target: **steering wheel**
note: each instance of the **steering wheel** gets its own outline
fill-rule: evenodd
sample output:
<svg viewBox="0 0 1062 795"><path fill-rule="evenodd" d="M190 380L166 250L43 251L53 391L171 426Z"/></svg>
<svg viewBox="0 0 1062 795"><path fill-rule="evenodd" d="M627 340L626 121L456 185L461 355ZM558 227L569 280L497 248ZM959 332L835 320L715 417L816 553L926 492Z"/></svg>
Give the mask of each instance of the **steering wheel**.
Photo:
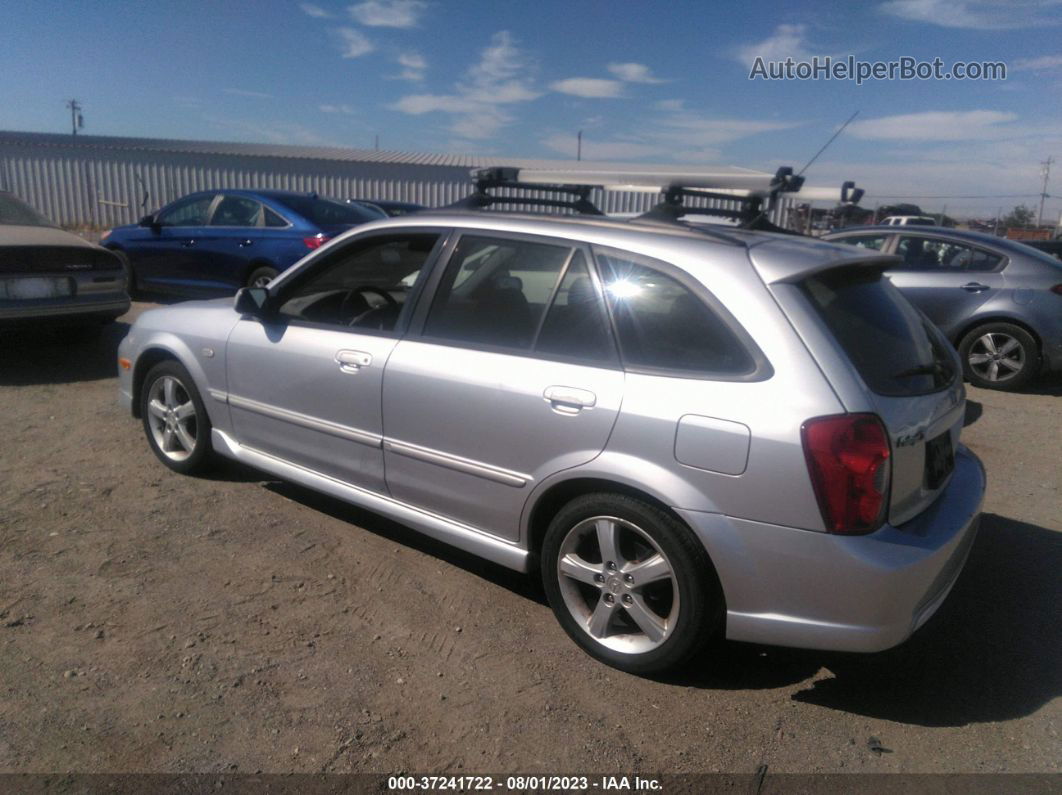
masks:
<svg viewBox="0 0 1062 795"><path fill-rule="evenodd" d="M347 326L353 326L366 314L374 310L365 299L363 294L368 293L374 294L384 299L385 304L391 307L399 307L398 303L392 295L384 289L370 285L365 285L351 288L344 297L340 307L340 317L344 316L348 310L354 314ZM354 308L354 300L356 295L368 309Z"/></svg>

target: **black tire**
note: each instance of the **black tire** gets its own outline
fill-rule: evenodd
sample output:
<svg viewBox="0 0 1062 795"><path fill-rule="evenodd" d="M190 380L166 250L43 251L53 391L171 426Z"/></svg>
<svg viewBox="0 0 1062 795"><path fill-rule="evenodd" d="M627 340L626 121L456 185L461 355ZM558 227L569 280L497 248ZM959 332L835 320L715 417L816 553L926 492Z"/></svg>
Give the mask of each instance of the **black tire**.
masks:
<svg viewBox="0 0 1062 795"><path fill-rule="evenodd" d="M266 286L263 284L255 284L263 280L267 283L278 275L277 269L269 266L262 266L254 269L248 276L246 284L247 287L262 286Z"/></svg>
<svg viewBox="0 0 1062 795"><path fill-rule="evenodd" d="M159 460L172 470L185 475L207 470L212 459L211 424L201 397L190 375L184 366L172 359L155 364L146 376L140 391L140 409L143 426L149 445ZM166 384L162 379L172 379L176 382L173 405L179 407L190 401L194 409L194 416L191 422L181 421L183 430L192 437L191 450L187 449L187 439L176 432L166 433L167 427L175 427L170 421L177 422L177 415L173 415L168 419L162 419L154 413L152 403L160 390L164 395Z"/></svg>
<svg viewBox="0 0 1062 795"><path fill-rule="evenodd" d="M1009 323L1000 322L984 324L968 332L959 344L959 353L962 360L964 376L973 385L984 388L1006 391L1021 389L1039 373L1041 366L1039 348L1034 338L1022 327ZM991 351L987 339L995 348L995 352ZM1015 364L1020 364L1019 370L1013 369Z"/></svg>
<svg viewBox="0 0 1062 795"><path fill-rule="evenodd" d="M663 510L631 496L601 493L575 498L557 513L546 532L542 549L542 579L547 598L561 626L576 643L594 658L625 672L642 675L659 673L681 666L721 633L725 622L725 603L715 570L703 546L687 527ZM619 528L618 556L624 562L598 585L560 574L559 567L562 551L568 561L576 550L586 549L586 556L576 555L581 562L603 559L590 565L601 567L601 578L610 571L598 545L598 556L592 552L597 530L588 531L596 517L609 517L630 526L612 524ZM669 578L644 586L624 583L626 571L636 571L631 562L643 562L654 553L646 537L662 556L670 571ZM634 620L635 601L641 595L638 605L649 605L667 631L656 641L640 630ZM611 618L606 621L603 639L592 635L593 615L606 599L611 601ZM590 547L571 546L577 537ZM629 557L623 545L637 553Z"/></svg>

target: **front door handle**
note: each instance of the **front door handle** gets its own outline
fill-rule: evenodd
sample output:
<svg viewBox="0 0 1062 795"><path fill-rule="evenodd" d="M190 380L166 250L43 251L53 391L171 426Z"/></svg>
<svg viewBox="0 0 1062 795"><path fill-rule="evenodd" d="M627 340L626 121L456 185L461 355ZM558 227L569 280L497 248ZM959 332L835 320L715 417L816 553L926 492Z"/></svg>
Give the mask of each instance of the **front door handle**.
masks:
<svg viewBox="0 0 1062 795"><path fill-rule="evenodd" d="M969 292L977 293L983 291L988 290L989 286L979 283L975 282L971 282L962 286L962 290L963 289Z"/></svg>
<svg viewBox="0 0 1062 795"><path fill-rule="evenodd" d="M353 350L340 350L335 355L335 360L340 366L340 370L346 373L354 373L359 372L360 368L369 366L372 361L372 355L366 352Z"/></svg>
<svg viewBox="0 0 1062 795"><path fill-rule="evenodd" d="M250 239L245 239L239 242L239 246L240 248L252 246L254 241Z"/></svg>
<svg viewBox="0 0 1062 795"><path fill-rule="evenodd" d="M555 385L546 388L543 393L543 397L556 412L567 414L575 414L586 408L591 408L596 405L596 395L591 391L579 388Z"/></svg>
<svg viewBox="0 0 1062 795"><path fill-rule="evenodd" d="M183 241L182 241L181 245L186 248L194 247L197 242L193 239L188 239Z"/></svg>

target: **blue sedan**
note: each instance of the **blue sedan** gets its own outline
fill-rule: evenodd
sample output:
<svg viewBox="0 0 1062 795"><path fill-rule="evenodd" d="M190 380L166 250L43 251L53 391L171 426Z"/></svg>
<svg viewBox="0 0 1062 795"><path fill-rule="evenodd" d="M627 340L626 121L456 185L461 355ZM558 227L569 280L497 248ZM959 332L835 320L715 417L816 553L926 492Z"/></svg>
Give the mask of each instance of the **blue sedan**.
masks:
<svg viewBox="0 0 1062 795"><path fill-rule="evenodd" d="M215 190L189 194L162 208L158 213L143 217L138 224L113 228L102 237L101 244L119 255L128 265L131 290L204 293L231 292L243 286L261 286L331 238L359 224L377 219L378 214L360 206L328 200L313 194L276 191Z"/></svg>

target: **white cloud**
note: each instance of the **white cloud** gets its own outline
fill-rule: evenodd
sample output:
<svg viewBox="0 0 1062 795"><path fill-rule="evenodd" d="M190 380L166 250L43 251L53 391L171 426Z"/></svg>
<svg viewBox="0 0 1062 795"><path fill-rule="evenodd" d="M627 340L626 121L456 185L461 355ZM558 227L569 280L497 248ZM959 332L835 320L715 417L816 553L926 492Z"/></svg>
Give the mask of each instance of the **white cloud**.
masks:
<svg viewBox="0 0 1062 795"><path fill-rule="evenodd" d="M607 68L616 78L626 82L654 84L666 82L653 76L648 66L642 64L629 62L627 63L610 63Z"/></svg>
<svg viewBox="0 0 1062 795"><path fill-rule="evenodd" d="M344 104L339 105L329 104L319 104L319 109L322 113L352 115L354 114L354 110L351 106Z"/></svg>
<svg viewBox="0 0 1062 795"><path fill-rule="evenodd" d="M489 45L483 50L479 61L468 69L463 79L455 85L453 93L443 94L417 94L404 96L389 107L395 110L413 115L440 112L453 115L449 130L465 141L489 139L513 120L512 115L503 108L508 105L530 101L542 95L535 87L529 74L534 70L527 56L517 47L507 30L494 34Z"/></svg>
<svg viewBox="0 0 1062 795"><path fill-rule="evenodd" d="M427 61L422 55L416 52L410 51L401 53L396 57L396 62L403 68L399 74L391 76L391 79L398 79L416 82L423 80L425 71L427 67Z"/></svg>
<svg viewBox="0 0 1062 795"><path fill-rule="evenodd" d="M350 14L360 24L372 27L411 28L417 26L420 15L428 5L420 0L367 0L347 8Z"/></svg>
<svg viewBox="0 0 1062 795"><path fill-rule="evenodd" d="M1017 120L1015 113L986 110L969 111L934 111L910 114L904 114L857 121L849 125L847 132L855 138L874 140L943 141L998 140L1024 133L1025 128L1020 129L1007 123Z"/></svg>
<svg viewBox="0 0 1062 795"><path fill-rule="evenodd" d="M301 3L299 7L303 12L311 17L320 19L329 18L332 16L328 11L317 5L312 3Z"/></svg>
<svg viewBox="0 0 1062 795"><path fill-rule="evenodd" d="M231 95L253 98L272 99L273 95L263 92L233 88L223 88L222 92Z"/></svg>
<svg viewBox="0 0 1062 795"><path fill-rule="evenodd" d="M799 123L706 117L680 110L658 115L646 124L640 124L635 132L619 132L607 138L583 134L583 158L589 160L625 159L630 160L649 159L676 162L718 162L721 157L720 145L756 134L795 127ZM576 136L565 134L553 134L540 141L546 147L561 154L572 155L576 150Z"/></svg>
<svg viewBox="0 0 1062 795"><path fill-rule="evenodd" d="M302 124L283 121L253 120L253 121L220 117L204 114L202 118L207 123L220 130L221 134L233 136L234 140L283 144L323 146L339 146L338 142L324 137L314 130Z"/></svg>
<svg viewBox="0 0 1062 795"><path fill-rule="evenodd" d="M371 41L361 32L353 28L341 27L337 31L342 43L342 57L348 59L357 58L372 52L375 48Z"/></svg>
<svg viewBox="0 0 1062 795"><path fill-rule="evenodd" d="M771 35L762 41L740 46L734 50L735 58L751 68L757 57L761 57L766 61L779 61L791 57L795 60L809 60L813 54L806 38L807 26L802 24L781 24L776 27Z"/></svg>
<svg viewBox="0 0 1062 795"><path fill-rule="evenodd" d="M889 0L879 7L882 12L902 19L952 28L987 30L1005 30L1060 24L1057 15L1048 16L1043 12L1050 12L1062 5L1062 0Z"/></svg>
<svg viewBox="0 0 1062 795"><path fill-rule="evenodd" d="M1062 67L1062 55L1048 55L1035 58L1017 60L1011 66L1012 71L1046 71L1056 69Z"/></svg>
<svg viewBox="0 0 1062 795"><path fill-rule="evenodd" d="M575 77L554 82L549 86L552 90L562 93L585 98L614 98L622 96L623 90L623 85L620 81L608 79L583 77Z"/></svg>

